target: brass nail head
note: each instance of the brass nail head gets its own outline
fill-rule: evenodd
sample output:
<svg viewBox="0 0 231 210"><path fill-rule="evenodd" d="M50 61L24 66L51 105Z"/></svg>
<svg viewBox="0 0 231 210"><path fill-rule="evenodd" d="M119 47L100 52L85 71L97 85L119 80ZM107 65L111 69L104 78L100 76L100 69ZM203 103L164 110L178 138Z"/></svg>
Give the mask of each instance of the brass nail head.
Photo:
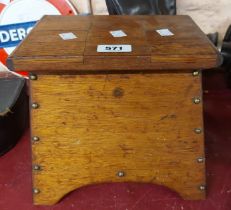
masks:
<svg viewBox="0 0 231 210"><path fill-rule="evenodd" d="M118 177L124 177L125 175L126 174L122 171L119 171L117 174Z"/></svg>
<svg viewBox="0 0 231 210"><path fill-rule="evenodd" d="M35 109L39 108L39 105L36 103L32 103L32 108Z"/></svg>
<svg viewBox="0 0 231 210"><path fill-rule="evenodd" d="M202 191L206 190L206 186L205 185L201 185L200 184L199 189Z"/></svg>
<svg viewBox="0 0 231 210"><path fill-rule="evenodd" d="M41 166L39 165L34 165L33 167L33 171L34 170L38 171L41 170Z"/></svg>
<svg viewBox="0 0 231 210"><path fill-rule="evenodd" d="M29 78L31 79L29 80L37 80L37 75L33 74L30 74Z"/></svg>
<svg viewBox="0 0 231 210"><path fill-rule="evenodd" d="M36 188L34 188L33 191L34 194L39 194L40 192L40 190Z"/></svg>
<svg viewBox="0 0 231 210"><path fill-rule="evenodd" d="M199 71L194 71L193 74L193 76L198 76L199 75Z"/></svg>
<svg viewBox="0 0 231 210"><path fill-rule="evenodd" d="M41 139L37 136L33 136L32 139L32 140L36 142L40 140Z"/></svg>
<svg viewBox="0 0 231 210"><path fill-rule="evenodd" d="M197 160L198 163L204 163L205 158L201 157L200 156Z"/></svg>
<svg viewBox="0 0 231 210"><path fill-rule="evenodd" d="M199 98L194 98L193 101L195 104L199 104L201 101L201 99Z"/></svg>
<svg viewBox="0 0 231 210"><path fill-rule="evenodd" d="M202 129L200 128L195 128L194 131L196 134L201 134L202 133Z"/></svg>

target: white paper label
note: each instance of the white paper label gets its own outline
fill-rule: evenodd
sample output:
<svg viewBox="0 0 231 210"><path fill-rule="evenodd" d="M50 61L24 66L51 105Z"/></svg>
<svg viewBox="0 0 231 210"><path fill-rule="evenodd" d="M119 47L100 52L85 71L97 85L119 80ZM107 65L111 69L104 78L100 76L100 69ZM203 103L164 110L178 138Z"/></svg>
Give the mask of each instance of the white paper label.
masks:
<svg viewBox="0 0 231 210"><path fill-rule="evenodd" d="M64 40L70 40L75 39L78 37L76 35L71 32L67 33L63 33L58 35Z"/></svg>
<svg viewBox="0 0 231 210"><path fill-rule="evenodd" d="M97 50L97 52L109 52L113 53L122 52L132 52L132 46L130 45L98 45Z"/></svg>
<svg viewBox="0 0 231 210"><path fill-rule="evenodd" d="M123 31L121 30L115 30L117 31L110 31L111 35L114 37L124 37L128 35Z"/></svg>
<svg viewBox="0 0 231 210"><path fill-rule="evenodd" d="M173 36L174 34L168 29L160 29L155 31L160 34L162 36Z"/></svg>

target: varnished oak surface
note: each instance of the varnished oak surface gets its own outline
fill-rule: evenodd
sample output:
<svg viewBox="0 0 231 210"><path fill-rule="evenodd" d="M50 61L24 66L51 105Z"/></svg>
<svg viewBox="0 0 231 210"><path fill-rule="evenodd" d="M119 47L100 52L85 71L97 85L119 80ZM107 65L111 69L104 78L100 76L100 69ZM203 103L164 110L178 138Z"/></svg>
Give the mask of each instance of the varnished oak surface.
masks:
<svg viewBox="0 0 231 210"><path fill-rule="evenodd" d="M221 61L217 51L207 38L195 24L190 17L186 16L84 16L45 16L37 25L31 33L8 59L8 67L18 69L25 69L31 71L44 72L48 73L57 72L67 73L73 71L82 71L121 70L137 70L174 69L183 70L212 68L219 65ZM133 49L132 53L98 53L96 50L98 44L131 44ZM172 31L175 35L170 37L162 37L155 31L162 28L167 28ZM59 33L72 32L79 37L73 40L62 40L59 36ZM122 30L129 36L120 38L113 38L109 32L113 30Z"/></svg>
<svg viewBox="0 0 231 210"><path fill-rule="evenodd" d="M205 198L205 191L200 186L206 185L205 174L203 123L201 87L201 74L193 76L192 71L199 69L211 68L220 64L220 58L217 51L189 16L74 16L70 17L56 16L45 16L9 58L8 64L16 69L25 69L37 75L37 80L30 80L31 98L31 103L39 103L38 109L31 109L31 136L39 136L39 141L32 143L33 166L39 165L41 170L33 170L33 187L37 190L34 196L34 203L50 205L59 201L63 196L77 188L88 185L109 182L136 182L161 184L179 193L183 198L192 200ZM132 53L97 53L96 49L98 44L131 44L133 49ZM79 38L72 40L61 40L59 33L73 32ZM173 32L175 36L167 37L162 37L154 30L167 28ZM121 38L115 38L110 35L110 30L123 30L128 36ZM201 98L199 105L192 102L195 97ZM116 176L119 171L125 172L123 177ZM199 128L203 131L197 135L194 128Z"/></svg>
<svg viewBox="0 0 231 210"><path fill-rule="evenodd" d="M41 170L33 172L33 182L34 188L39 189L39 193L34 195L34 204L50 205L59 201L64 195L77 188L91 184L117 182L133 182L161 184L177 192L185 199L204 199L205 191L200 191L199 186L205 184L205 164L196 162L199 157L204 157L203 133L195 134L194 128L203 128L202 109L202 104L193 104L193 97L201 97L201 91L200 76L193 77L190 73L164 73L162 74L122 74L88 75L39 75L37 80L31 82L31 102L39 103L39 109L31 109L31 136L39 136L40 141L32 143L33 159L33 165L40 165ZM125 177L117 177L118 171L124 171Z"/></svg>

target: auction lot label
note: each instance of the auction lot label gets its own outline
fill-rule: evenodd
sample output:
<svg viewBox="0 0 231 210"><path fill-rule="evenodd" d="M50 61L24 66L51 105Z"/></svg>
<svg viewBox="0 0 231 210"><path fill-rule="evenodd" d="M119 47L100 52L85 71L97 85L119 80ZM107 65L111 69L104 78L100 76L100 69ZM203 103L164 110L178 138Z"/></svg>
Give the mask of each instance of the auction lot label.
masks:
<svg viewBox="0 0 231 210"><path fill-rule="evenodd" d="M132 46L130 45L98 45L97 48L97 52L106 52L111 53L126 52L132 52Z"/></svg>

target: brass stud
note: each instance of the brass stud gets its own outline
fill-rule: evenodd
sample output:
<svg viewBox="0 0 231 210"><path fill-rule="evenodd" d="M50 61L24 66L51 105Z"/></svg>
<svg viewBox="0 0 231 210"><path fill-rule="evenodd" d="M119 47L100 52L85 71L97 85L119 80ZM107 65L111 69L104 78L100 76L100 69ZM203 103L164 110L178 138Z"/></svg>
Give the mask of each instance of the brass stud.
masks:
<svg viewBox="0 0 231 210"><path fill-rule="evenodd" d="M41 170L41 166L39 165L34 165L33 168L33 170L37 171Z"/></svg>
<svg viewBox="0 0 231 210"><path fill-rule="evenodd" d="M199 104L201 101L202 100L198 97L194 98L193 97L193 101L195 104Z"/></svg>
<svg viewBox="0 0 231 210"><path fill-rule="evenodd" d="M198 76L200 74L199 71L194 71L193 74L193 76Z"/></svg>
<svg viewBox="0 0 231 210"><path fill-rule="evenodd" d="M195 128L194 131L196 134L201 134L202 133L202 129L200 128Z"/></svg>
<svg viewBox="0 0 231 210"><path fill-rule="evenodd" d="M33 74L30 74L29 78L31 79L29 80L37 80L37 75Z"/></svg>
<svg viewBox="0 0 231 210"><path fill-rule="evenodd" d="M31 105L33 109L35 109L39 108L39 105L36 103L32 103L32 105Z"/></svg>
<svg viewBox="0 0 231 210"><path fill-rule="evenodd" d="M200 185L199 188L199 190L203 191L206 190L206 186L204 185Z"/></svg>
<svg viewBox="0 0 231 210"><path fill-rule="evenodd" d="M41 139L37 136L33 136L32 139L33 141L37 142Z"/></svg>
<svg viewBox="0 0 231 210"><path fill-rule="evenodd" d="M34 188L33 191L34 194L39 194L40 192L40 190L36 188Z"/></svg>
<svg viewBox="0 0 231 210"><path fill-rule="evenodd" d="M198 163L204 163L205 158L201 157L200 156L197 160Z"/></svg>
<svg viewBox="0 0 231 210"><path fill-rule="evenodd" d="M119 171L117 174L118 177L124 177L125 175L126 174L122 171Z"/></svg>

